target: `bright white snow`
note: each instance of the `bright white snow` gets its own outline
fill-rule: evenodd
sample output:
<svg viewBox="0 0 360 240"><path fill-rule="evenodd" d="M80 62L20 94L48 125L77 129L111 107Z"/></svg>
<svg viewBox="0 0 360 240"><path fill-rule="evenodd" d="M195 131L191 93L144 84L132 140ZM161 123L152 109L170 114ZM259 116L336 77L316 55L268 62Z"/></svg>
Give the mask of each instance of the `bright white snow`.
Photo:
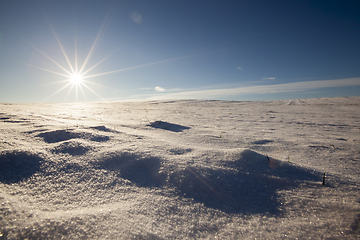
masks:
<svg viewBox="0 0 360 240"><path fill-rule="evenodd" d="M292 239L355 238L360 236L360 97L245 102L231 101L161 101L126 103L45 104L0 104L0 239L50 239L182 239L186 238L227 239ZM321 185L326 171L326 185Z"/></svg>

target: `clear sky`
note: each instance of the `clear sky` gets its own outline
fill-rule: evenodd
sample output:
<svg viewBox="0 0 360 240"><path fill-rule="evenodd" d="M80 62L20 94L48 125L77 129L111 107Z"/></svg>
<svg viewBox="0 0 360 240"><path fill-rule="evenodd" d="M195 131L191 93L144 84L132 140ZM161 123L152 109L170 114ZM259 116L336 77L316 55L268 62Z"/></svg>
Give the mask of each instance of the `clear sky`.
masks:
<svg viewBox="0 0 360 240"><path fill-rule="evenodd" d="M265 100L349 96L360 96L360 0L313 0L309 1L277 0L200 1L196 0L171 1L167 0L127 0L121 1L95 0L51 1L1 0L0 5L0 102L63 102L86 101L112 101L162 99L214 99L237 100Z"/></svg>

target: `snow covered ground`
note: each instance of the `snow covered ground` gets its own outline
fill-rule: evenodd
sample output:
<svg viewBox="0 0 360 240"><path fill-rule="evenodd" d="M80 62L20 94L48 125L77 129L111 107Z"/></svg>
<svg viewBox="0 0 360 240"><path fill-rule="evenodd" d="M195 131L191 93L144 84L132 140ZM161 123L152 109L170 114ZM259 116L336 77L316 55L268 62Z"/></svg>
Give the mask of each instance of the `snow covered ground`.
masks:
<svg viewBox="0 0 360 240"><path fill-rule="evenodd" d="M199 239L356 239L360 237L360 97L244 102L234 101L203 101L197 100L120 103L43 104L0 104L0 239L130 239ZM326 171L325 186L321 183Z"/></svg>

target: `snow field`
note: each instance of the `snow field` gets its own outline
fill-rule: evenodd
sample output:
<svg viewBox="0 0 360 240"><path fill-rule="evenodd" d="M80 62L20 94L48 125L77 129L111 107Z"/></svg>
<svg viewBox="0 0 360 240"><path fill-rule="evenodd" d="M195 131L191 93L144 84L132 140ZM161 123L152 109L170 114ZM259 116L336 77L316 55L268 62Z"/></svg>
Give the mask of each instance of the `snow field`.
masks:
<svg viewBox="0 0 360 240"><path fill-rule="evenodd" d="M360 195L359 191L360 161L359 143L360 139L360 97L348 98L312 99L260 102L202 101L160 101L129 103L39 104L0 104L0 164L0 239L38 238L73 239L178 239L191 238L220 239L323 239L354 238L359 237ZM322 186L322 176L326 171L326 185Z"/></svg>

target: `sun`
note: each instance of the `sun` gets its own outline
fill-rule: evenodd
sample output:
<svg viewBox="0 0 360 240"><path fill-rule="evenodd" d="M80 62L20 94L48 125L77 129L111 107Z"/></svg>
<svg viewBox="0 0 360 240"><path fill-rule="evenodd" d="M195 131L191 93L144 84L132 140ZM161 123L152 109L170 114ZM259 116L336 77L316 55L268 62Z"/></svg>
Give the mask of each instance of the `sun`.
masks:
<svg viewBox="0 0 360 240"><path fill-rule="evenodd" d="M99 42L103 33L107 17L103 23L89 51L82 64L78 66L77 39L75 30L74 53L73 59L69 58L54 29L50 23L48 22L50 28L67 63L67 66L61 64L41 50L29 42L23 39L28 44L63 71L52 70L25 63L21 63L28 66L64 77L66 78L50 84L65 83L65 85L57 90L43 101L46 101L64 90L64 89L69 88L68 92L65 99L66 100L72 90L74 90L76 102L78 102L79 92L81 92L84 99L87 100L84 90L85 89L91 92L102 100L105 100L95 91L89 85L93 85L108 88L105 86L88 80L88 79L109 74L135 69L176 60L197 55L197 54L183 56L159 61L144 64L110 71L93 74L89 74L92 70L102 63L118 50L115 50L102 59L91 66L87 66L90 58L94 51L95 47Z"/></svg>
<svg viewBox="0 0 360 240"><path fill-rule="evenodd" d="M82 75L78 74L72 74L70 77L70 81L72 84L79 85L81 84L83 80Z"/></svg>

